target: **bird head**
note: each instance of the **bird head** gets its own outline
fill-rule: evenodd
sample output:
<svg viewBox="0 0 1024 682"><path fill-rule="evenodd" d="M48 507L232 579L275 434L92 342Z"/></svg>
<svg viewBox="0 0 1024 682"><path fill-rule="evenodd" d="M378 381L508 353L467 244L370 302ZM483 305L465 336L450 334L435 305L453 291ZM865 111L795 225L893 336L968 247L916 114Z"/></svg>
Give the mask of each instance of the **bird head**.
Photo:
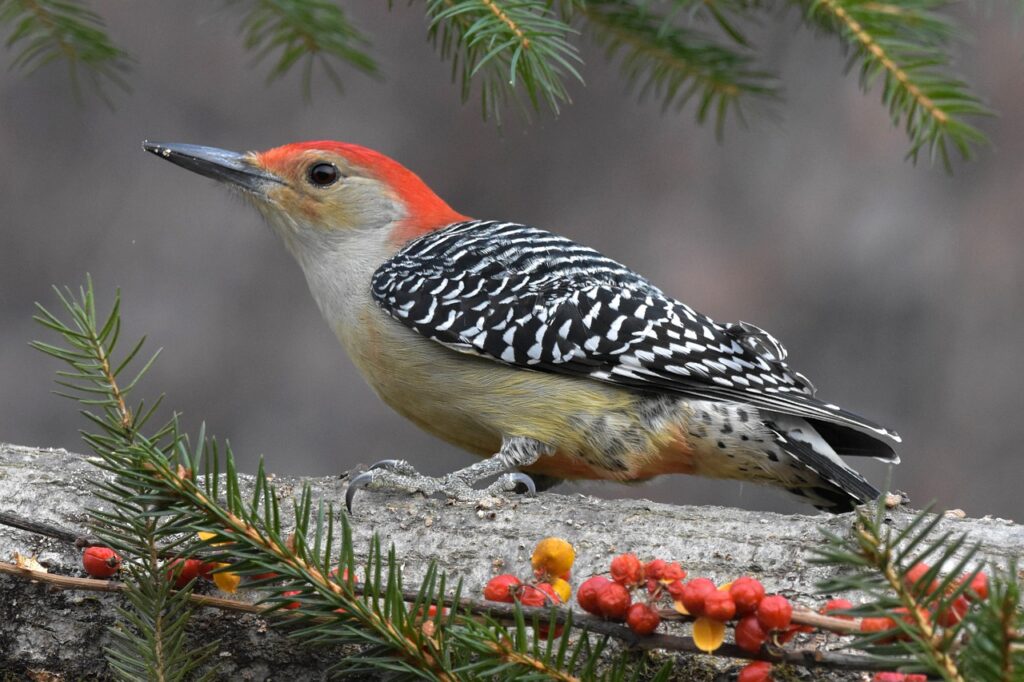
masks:
<svg viewBox="0 0 1024 682"><path fill-rule="evenodd" d="M419 235L466 218L453 210L414 173L383 154L354 144L330 141L314 141L289 144L264 151L243 153L195 145L145 141L143 148L182 167L225 183L243 191L294 252L297 244L345 243L355 234L382 233L393 248Z"/></svg>

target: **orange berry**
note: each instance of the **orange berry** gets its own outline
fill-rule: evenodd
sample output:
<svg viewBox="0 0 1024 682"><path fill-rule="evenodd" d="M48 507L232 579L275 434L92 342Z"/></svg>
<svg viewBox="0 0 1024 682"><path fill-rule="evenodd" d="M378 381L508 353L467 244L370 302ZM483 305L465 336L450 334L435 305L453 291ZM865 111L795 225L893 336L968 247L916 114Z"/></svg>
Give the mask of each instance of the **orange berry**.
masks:
<svg viewBox="0 0 1024 682"><path fill-rule="evenodd" d="M656 630L661 620L660 616L657 611L650 606L644 603L635 603L630 606L626 614L626 622L629 628L635 633L639 635L646 635L650 634Z"/></svg>
<svg viewBox="0 0 1024 682"><path fill-rule="evenodd" d="M92 578L109 578L117 574L122 564L122 559L112 548L94 546L84 549L82 557L83 568Z"/></svg>
<svg viewBox="0 0 1024 682"><path fill-rule="evenodd" d="M575 551L571 544L562 538L549 537L538 542L531 557L531 564L535 570L553 576L561 576L570 571L575 559Z"/></svg>

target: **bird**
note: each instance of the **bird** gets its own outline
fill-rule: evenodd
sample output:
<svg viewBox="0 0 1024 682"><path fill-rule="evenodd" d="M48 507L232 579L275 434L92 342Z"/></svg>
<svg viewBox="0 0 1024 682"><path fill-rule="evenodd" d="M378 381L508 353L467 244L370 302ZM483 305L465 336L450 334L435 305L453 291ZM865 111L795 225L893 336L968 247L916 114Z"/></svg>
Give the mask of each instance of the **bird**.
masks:
<svg viewBox="0 0 1024 682"><path fill-rule="evenodd" d="M422 476L406 459L384 459L352 479L345 498L350 511L356 490L394 490L468 500L520 491L532 495L564 480L595 479L633 483L668 474L685 474L778 486L821 510L840 514L878 498L880 492L841 457L871 457L896 464L899 434L816 396L811 381L788 366L786 348L769 332L746 322L720 323L668 294L640 274L593 249L552 232L516 222L473 219L454 210L415 173L384 154L353 143L318 140L283 145L260 152L237 152L200 145L144 141L144 150L238 190L266 220L301 267L316 304L358 370L383 402L425 431L483 458L441 477Z"/></svg>

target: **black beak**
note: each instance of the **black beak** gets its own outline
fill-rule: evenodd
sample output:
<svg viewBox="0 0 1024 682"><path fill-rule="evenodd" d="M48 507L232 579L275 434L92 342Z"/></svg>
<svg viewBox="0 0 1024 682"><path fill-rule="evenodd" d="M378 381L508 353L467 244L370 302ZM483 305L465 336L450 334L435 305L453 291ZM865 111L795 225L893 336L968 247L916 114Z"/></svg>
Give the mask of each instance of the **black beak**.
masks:
<svg viewBox="0 0 1024 682"><path fill-rule="evenodd" d="M143 149L184 168L219 181L226 182L258 194L265 193L267 183L285 184L281 178L254 165L246 154L210 147L188 144L151 142L147 140L143 142Z"/></svg>

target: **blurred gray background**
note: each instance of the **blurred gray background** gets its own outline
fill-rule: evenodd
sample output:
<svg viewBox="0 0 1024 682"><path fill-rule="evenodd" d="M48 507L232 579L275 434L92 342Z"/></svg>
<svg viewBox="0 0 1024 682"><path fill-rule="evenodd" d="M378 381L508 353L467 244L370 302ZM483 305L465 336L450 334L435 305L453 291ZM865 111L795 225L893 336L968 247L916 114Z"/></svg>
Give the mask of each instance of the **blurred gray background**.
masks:
<svg viewBox="0 0 1024 682"><path fill-rule="evenodd" d="M835 42L799 29L793 14L756 34L767 64L781 72L788 96L775 119L756 118L748 130L731 124L721 144L689 112L662 115L656 102L638 104L598 50L585 46L587 87L572 86L574 105L525 127L513 113L503 131L481 120L475 101L462 107L445 65L427 43L420 8L361 2L346 5L371 36L385 77L380 82L345 69L343 95L318 78L312 102L304 102L297 75L265 86L266 66L254 68L237 35L238 15L194 0L187 2L93 3L109 19L111 35L137 57L131 96L116 93L114 111L90 97L76 105L60 64L27 78L4 71L0 80L0 441L82 450L76 406L49 393L56 363L26 346L43 332L30 321L35 300L56 306L50 284L79 284L90 271L104 301L121 286L127 334L165 349L141 392L165 392L192 432L205 419L211 432L229 440L246 468L262 453L271 472L324 476L384 457L408 457L428 473L442 473L471 462L471 457L425 435L380 404L358 375L319 316L298 268L253 211L210 182L141 152L142 139L199 143L247 151L305 139L334 138L378 148L416 171L458 210L477 217L514 219L566 233L640 270L669 292L721 321L745 320L767 328L789 347L791 364L815 381L821 396L898 429L906 441L893 483L917 502L1024 520L1021 510L1024 358L1024 135L1020 134L1024 97L1021 46L1009 12L964 17L976 36L959 67L1001 115L981 122L994 144L953 175L905 162L906 137L892 128L876 92L862 96ZM783 494L737 483L670 477L638 487L589 483L562 487L607 496L642 496L674 503L719 503L758 509L807 510ZM888 468L859 460L857 466L881 485Z"/></svg>

